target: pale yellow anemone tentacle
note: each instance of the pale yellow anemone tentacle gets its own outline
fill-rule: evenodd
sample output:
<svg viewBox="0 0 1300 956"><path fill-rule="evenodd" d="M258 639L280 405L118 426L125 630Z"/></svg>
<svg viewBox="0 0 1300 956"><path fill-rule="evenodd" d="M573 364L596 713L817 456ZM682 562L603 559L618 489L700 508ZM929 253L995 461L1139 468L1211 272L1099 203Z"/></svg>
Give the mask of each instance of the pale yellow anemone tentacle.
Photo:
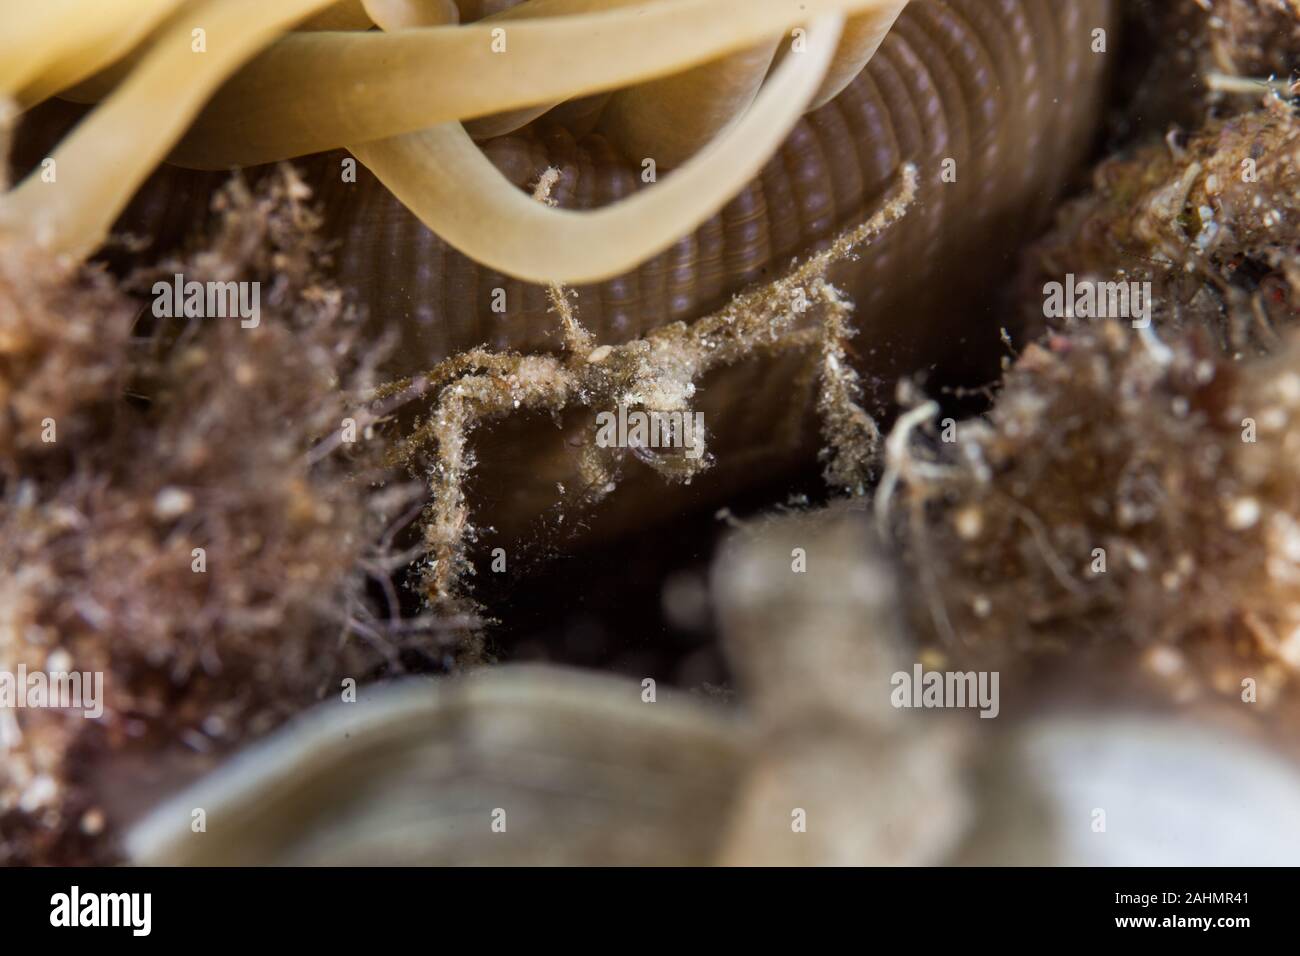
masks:
<svg viewBox="0 0 1300 956"><path fill-rule="evenodd" d="M118 90L74 131L55 154L56 180L33 176L0 201L0 229L24 234L53 250L84 257L102 242L114 218L188 124L212 89L285 27L329 5L329 0L286 0L275 6L253 0L202 0L184 17L170 22ZM735 51L802 21L795 11L878 10L898 0L665 0L654 5L625 0L532 0L534 10L545 13L615 7L617 11L511 24L508 43L514 43L513 70L466 71L491 55L490 23L476 34L473 28L420 28L389 34L315 34L328 39L419 39L407 53L425 53L430 40L449 54L453 79L444 102L435 97L435 115L458 119L471 113L488 114L517 103L565 99L653 78ZM695 225L735 192L743 179L721 167L756 172L790 126L783 118L780 133L754 138L756 152L742 163L719 164L715 187L701 191L701 211L687 216L678 205L668 220ZM351 84L364 98L376 91L399 111L406 108L400 74L395 80L383 58L372 63L362 55L349 72L327 64L323 71L307 71L322 81L341 73L370 81ZM365 111L345 96L332 115L319 118L332 146L350 129L348 115ZM676 238L658 231L620 256L651 254ZM201 58L190 49L190 20L203 23L212 41ZM384 129L393 117L386 113L377 127L370 117L359 120L363 129ZM572 282L579 271L560 268L555 277ZM367 44L357 48L368 55L394 49ZM692 30L682 31L680 16L693 13ZM487 181L493 194L502 186L500 179ZM239 141L241 131L226 131L226 139ZM482 174L487 160L474 153ZM311 111L298 103L295 117ZM428 119L418 108L409 118ZM517 273L529 271L523 259ZM250 161L246 156L224 162Z"/></svg>
<svg viewBox="0 0 1300 956"><path fill-rule="evenodd" d="M527 0L484 18L484 22L497 22L525 18L540 18L617 9L621 7L640 4L644 0ZM484 140L512 133L562 104L554 101L477 118L465 119L464 126L475 140ZM604 94L607 101L610 94Z"/></svg>
<svg viewBox="0 0 1300 956"><path fill-rule="evenodd" d="M640 160L653 159L659 168L668 169L681 165L751 105L771 65L779 43L772 41L688 71L617 92L610 99L602 114L599 128L625 155Z"/></svg>
<svg viewBox="0 0 1300 956"><path fill-rule="evenodd" d="M336 0L333 4L301 22L296 28L302 30L367 30L376 23L368 14L362 0Z"/></svg>
<svg viewBox="0 0 1300 956"><path fill-rule="evenodd" d="M109 64L100 64L93 73L75 83L66 85L57 90L61 98L77 103L90 104L102 101L135 69L147 54L149 48L147 44L139 44L127 55L119 56ZM366 30L377 24L367 13L361 0L335 1L332 5L296 26L297 30L310 31ZM410 4L421 0L384 0L393 4ZM454 0L428 0L444 3L455 9ZM144 30L138 30L137 41L144 38ZM195 0L172 0L172 2L195 2Z"/></svg>
<svg viewBox="0 0 1300 956"><path fill-rule="evenodd" d="M627 156L643 158L653 157L660 168L669 169L684 161L749 105L771 65L778 43L771 42L692 69L616 92L602 109L599 129ZM828 76L809 109L817 108L837 95L865 66L909 0L894 0L849 20ZM642 0L531 0L486 18L488 23L528 17L544 17L622 7ZM548 103L464 122L467 130L478 141L511 133L559 105Z"/></svg>
<svg viewBox="0 0 1300 956"><path fill-rule="evenodd" d="M483 22L494 22L523 18L539 18L616 9L622 6L638 4L644 0L528 0L484 18ZM515 132L560 105L558 100L481 117L465 119L464 126L475 140L485 140Z"/></svg>
<svg viewBox="0 0 1300 956"><path fill-rule="evenodd" d="M786 59L742 118L691 160L659 184L611 205L590 211L555 210L533 201L504 178L456 122L433 129L356 146L352 150L398 198L442 238L476 261L510 275L533 282L588 283L618 275L671 245L716 212L756 174L792 128L823 81L836 48L845 18L833 13L818 18L809 29L807 50Z"/></svg>
<svg viewBox="0 0 1300 956"><path fill-rule="evenodd" d="M452 25L459 23L460 12L454 0L361 0L365 12L372 21L386 31L391 31L431 26Z"/></svg>
<svg viewBox="0 0 1300 956"><path fill-rule="evenodd" d="M0 94L11 95L25 108L87 78L126 54L165 18L181 7L186 0L137 0L129 4L86 2L82 0L43 0L39 4L15 0L0 15Z"/></svg>
<svg viewBox="0 0 1300 956"><path fill-rule="evenodd" d="M817 109L836 97L858 75L871 59L907 4L908 0L897 0L875 11L849 18L831 69L822 86L810 105L810 109Z"/></svg>
<svg viewBox="0 0 1300 956"><path fill-rule="evenodd" d="M172 158L178 163L199 168L222 168L273 161L542 103L550 103L655 79L752 47L826 12L860 13L892 5L897 0L659 0L597 13L406 30L390 33L300 33L285 38L247 65L212 101ZM538 4L541 10L562 10L562 3ZM567 0L583 10L591 6L590 0Z"/></svg>
<svg viewBox="0 0 1300 956"><path fill-rule="evenodd" d="M368 15L382 29L389 32L400 30L431 26L454 25L460 23L460 10L454 0L361 0ZM510 132L531 121L545 111L547 107L535 107L530 110L509 114L512 119L502 124L505 128L501 132ZM489 136L500 135L495 130Z"/></svg>
<svg viewBox="0 0 1300 956"><path fill-rule="evenodd" d="M303 17L330 4L331 0L208 0L166 30L137 69L105 103L82 121L53 154L55 180L48 182L34 174L0 202L0 231L25 231L37 244L77 256L86 256L102 243L118 213L187 127L213 89L271 39ZM205 31L205 53L194 52L192 31L199 26Z"/></svg>

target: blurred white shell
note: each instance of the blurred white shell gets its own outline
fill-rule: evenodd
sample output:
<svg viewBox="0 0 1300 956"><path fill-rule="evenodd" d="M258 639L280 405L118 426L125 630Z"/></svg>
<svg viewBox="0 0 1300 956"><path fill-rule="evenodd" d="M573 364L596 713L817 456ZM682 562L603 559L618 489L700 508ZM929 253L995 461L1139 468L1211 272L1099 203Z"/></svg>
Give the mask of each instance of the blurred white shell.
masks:
<svg viewBox="0 0 1300 956"><path fill-rule="evenodd" d="M891 864L1156 865L1297 864L1300 853L1300 768L1250 739L1188 720L1117 714L1112 709L983 721L970 710L904 711L889 707L889 674L914 653L899 623L892 570L871 543L866 515L842 508L762 522L733 537L715 563L712 592L745 707L737 712L663 692L647 703L638 682L550 667L494 666L469 677L362 687L359 702L323 704L158 809L128 836L131 859L153 864ZM811 570L792 574L789 555L806 546ZM205 811L205 833L191 828L198 809Z"/></svg>
<svg viewBox="0 0 1300 956"><path fill-rule="evenodd" d="M980 822L971 835L959 862L986 865L1180 866L1295 865L1300 862L1300 769L1260 745L1214 727L1168 718L1076 716L1047 720L1018 731L992 756L979 786Z"/></svg>
<svg viewBox="0 0 1300 956"><path fill-rule="evenodd" d="M1175 720L1089 716L1050 719L983 742L967 734L964 764L980 768L967 789L950 773L895 774L905 761L938 759L933 737L908 733L893 746L865 739L856 751L841 744L842 773L791 775L775 787L811 809L808 834L791 834L789 808L773 806L768 825L747 820L742 843L720 846L736 816L746 768L766 780L809 761L769 760L743 724L687 698L642 704L638 684L548 668L509 667L477 679L363 689L371 703L325 705L152 813L128 838L131 860L154 864L703 864L719 861L883 864L913 859L926 847L947 843L956 818L965 829L961 848L932 862L991 865L1279 865L1300 862L1300 771L1256 744ZM206 833L191 830L195 809L206 811ZM930 811L946 804L972 808L959 816ZM898 808L909 806L916 818L899 823Z"/></svg>
<svg viewBox="0 0 1300 956"><path fill-rule="evenodd" d="M453 864L704 863L720 833L742 764L746 734L712 707L660 693L657 703L643 703L639 684L560 669L505 666L479 677L429 682L417 680L360 689L358 702L323 704L156 810L127 836L127 853L134 862L173 865ZM192 824L197 810L204 810L205 832L194 832Z"/></svg>

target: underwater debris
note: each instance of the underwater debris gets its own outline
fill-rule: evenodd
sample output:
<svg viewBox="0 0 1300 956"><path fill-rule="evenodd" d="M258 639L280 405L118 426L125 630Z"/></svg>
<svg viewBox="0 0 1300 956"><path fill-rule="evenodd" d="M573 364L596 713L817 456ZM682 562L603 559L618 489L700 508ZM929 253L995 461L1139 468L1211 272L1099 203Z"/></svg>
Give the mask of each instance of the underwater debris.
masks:
<svg viewBox="0 0 1300 956"><path fill-rule="evenodd" d="M1162 342L1114 321L1057 334L1027 348L1010 369L992 410L980 420L935 422L937 407L927 403L903 418L890 439L892 482L882 483L878 505L920 585L912 616L939 651L959 658L970 653L1012 668L1069 652L1079 660L1094 652L1157 665L1162 653L1185 663L1162 671L1180 696L1257 694L1261 713L1276 705L1300 671L1300 492L1293 466L1300 443L1300 346L1293 338L1277 355L1243 364L1221 354L1203 329L1167 335Z"/></svg>
<svg viewBox="0 0 1300 956"><path fill-rule="evenodd" d="M1300 58L1300 4L1295 0L1198 0L1198 5L1208 13L1205 21L1209 42L1208 56L1219 73L1236 78L1255 78L1256 82L1268 80L1282 81L1284 90L1293 81L1300 78L1296 73ZM1248 86L1239 86L1235 92L1251 92Z"/></svg>
<svg viewBox="0 0 1300 956"><path fill-rule="evenodd" d="M1227 353L1266 351L1277 344L1280 329L1300 315L1300 118L1290 106L1274 100L1263 109L1210 122L1175 149L1161 141L1105 161L1095 170L1091 194L1063 206L1054 232L1030 249L1021 283L1024 323L1032 334L1044 328L1046 286L1072 276L1097 281L1151 282L1155 328L1205 328Z"/></svg>
<svg viewBox="0 0 1300 956"><path fill-rule="evenodd" d="M115 830L140 802L130 791L161 793L336 686L339 674L360 678L395 656L402 637L390 640L366 590L367 579L397 573L383 533L411 504L418 487L373 488L381 447L377 438L345 445L330 455L313 454L313 443L344 428L358 395L370 386L382 348L363 344L338 292L319 280L320 251L304 186L287 168L252 194L236 181L220 197L214 234L189 255L157 266L160 273L262 282L264 320L254 329L235 319L149 322L148 311L98 268L63 269L28 249L6 244L0 259L0 670L93 672L104 675L103 719L50 709L0 712L5 759L0 767L0 860L7 862L112 860ZM126 284L147 288L152 273L142 270Z"/></svg>
<svg viewBox="0 0 1300 956"><path fill-rule="evenodd" d="M1122 6L1126 19L1125 37L1132 54L1124 59L1125 102L1113 122L1119 142L1168 136L1177 145L1187 130L1197 130L1210 118L1222 118L1253 107L1265 96L1293 97L1300 54L1300 8L1294 0L1127 0Z"/></svg>

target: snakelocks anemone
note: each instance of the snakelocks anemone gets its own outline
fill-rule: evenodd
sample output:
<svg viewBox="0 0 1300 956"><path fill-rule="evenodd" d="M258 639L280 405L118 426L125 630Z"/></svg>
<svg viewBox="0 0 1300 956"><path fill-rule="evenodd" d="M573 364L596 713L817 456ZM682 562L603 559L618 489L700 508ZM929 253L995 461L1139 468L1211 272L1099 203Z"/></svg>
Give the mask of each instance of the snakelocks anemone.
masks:
<svg viewBox="0 0 1300 956"><path fill-rule="evenodd" d="M538 529L612 538L819 461L829 486L863 493L876 478L892 380L935 368L980 385L997 366L1002 303L1018 250L1042 230L1097 139L1118 24L1115 0L134 0L48 0L0 9L0 133L13 175L0 198L0 327L0 436L13 441L0 484L15 543L41 519L39 543L0 553L6 567L27 566L0 625L3 662L32 654L37 631L114 671L103 751L115 752L144 725L173 738L224 725L223 748L260 733L334 678L338 634L320 643L317 617L385 648L384 667L400 670L383 626L411 628L440 667L463 650L428 636L448 621L479 622L462 584L498 546L513 560ZM150 320L140 277L158 278L161 263L183 263L223 281L280 282L257 334L222 326L220 340ZM82 729L48 741L27 725L16 799L0 779L0 811L22 810L53 832L76 821L61 779ZM700 420L698 456L598 442L593 415L628 411ZM262 658L259 639L294 625L281 659L319 664L258 686L275 699L275 717L199 713L240 675L290 672ZM82 581L102 572L103 553L71 570L40 552L67 530L112 541L149 573L124 576L115 605ZM378 505L341 476L374 478L379 450L422 479L414 497ZM220 599L190 575L191 531L226 542L244 570L219 569ZM97 402L108 394L163 416L174 393L185 398L158 447ZM87 325L57 323L91 303L104 309L103 368ZM412 602L387 578L417 563L421 618L397 620ZM135 306L158 367L127 361ZM64 430L56 468L36 436L47 416ZM322 282L314 237L308 255L287 234L320 236L332 260ZM211 480L215 462L241 479L242 499ZM222 219L217 250L194 243L198 227ZM390 619L365 611L368 590L383 590ZM93 462L83 443L108 434L112 447ZM423 507L422 536L402 536ZM89 770L91 801L108 791ZM256 220L268 194L280 211ZM346 448L359 427L365 454ZM138 642L106 640L126 629Z"/></svg>
<svg viewBox="0 0 1300 956"><path fill-rule="evenodd" d="M116 226L166 252L189 233L229 168L300 157L304 178L323 205L326 235L337 240L337 279L381 331L401 333L392 375L416 375L476 346L523 354L562 350L546 286L563 282L594 347L632 342L655 329L717 311L734 293L773 279L868 216L887 197L908 162L918 169L918 193L909 215L865 249L831 264L826 277L856 308L855 366L889 376L993 351L993 290L1018 246L1043 223L1096 131L1114 11L1110 0L552 0L473 2L166 2L114 5L65 1L5 11L3 91L32 115L24 158L31 173L0 201L0 230L71 258L92 255ZM731 361L689 386L692 408L704 414L714 469L688 490L661 491L652 469L629 469L626 492L605 505L600 526L607 534L650 521L687 501L706 502L811 455L820 439L804 418L816 397L806 338L794 353ZM536 416L501 423L476 448L479 507L504 544L557 502L556 488L592 489L594 478L574 448L590 442L589 414L539 438ZM547 206L527 195L550 168L560 170ZM65 103L40 105L53 96L93 105L78 121ZM819 308L795 317L794 330L815 324ZM655 400L633 389L628 404Z"/></svg>

